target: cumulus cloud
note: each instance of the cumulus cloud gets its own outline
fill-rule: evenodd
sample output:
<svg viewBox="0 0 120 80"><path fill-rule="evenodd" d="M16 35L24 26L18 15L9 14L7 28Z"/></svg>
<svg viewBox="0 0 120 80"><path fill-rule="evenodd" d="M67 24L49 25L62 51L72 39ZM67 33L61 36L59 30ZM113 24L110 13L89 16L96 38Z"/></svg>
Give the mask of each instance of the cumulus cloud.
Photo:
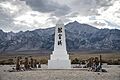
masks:
<svg viewBox="0 0 120 80"><path fill-rule="evenodd" d="M24 2L11 0L2 0L4 1L1 0L0 3L0 29L3 29L5 31L15 31L13 30L19 26L17 24L17 27L14 23L14 17L21 16L19 15L23 14L30 9L27 5L26 7L26 4Z"/></svg>
<svg viewBox="0 0 120 80"><path fill-rule="evenodd" d="M61 5L58 3L51 0L23 0L25 1L27 5L31 6L32 9L36 11L39 11L45 13L50 13L51 11L52 16L62 16L68 14L70 12L70 8L66 5Z"/></svg>
<svg viewBox="0 0 120 80"><path fill-rule="evenodd" d="M32 30L38 28L42 28L53 27L58 19L61 18L62 18L64 23L67 23L75 20L80 22L82 23L86 23L91 24L95 26L100 26L98 25L104 26L106 22L102 22L98 19L104 20L120 25L120 4L120 0L0 0L0 29L2 29L5 31L9 31ZM93 17L91 16L95 16L97 18L94 20L89 18ZM117 28L119 27L118 25Z"/></svg>
<svg viewBox="0 0 120 80"><path fill-rule="evenodd" d="M80 15L84 16L95 15L99 15L98 10L98 9L102 7L109 8L107 7L112 6L115 0L64 0L66 1L62 0L53 0L51 1L57 2L57 3L66 5L70 7L72 12L79 12Z"/></svg>

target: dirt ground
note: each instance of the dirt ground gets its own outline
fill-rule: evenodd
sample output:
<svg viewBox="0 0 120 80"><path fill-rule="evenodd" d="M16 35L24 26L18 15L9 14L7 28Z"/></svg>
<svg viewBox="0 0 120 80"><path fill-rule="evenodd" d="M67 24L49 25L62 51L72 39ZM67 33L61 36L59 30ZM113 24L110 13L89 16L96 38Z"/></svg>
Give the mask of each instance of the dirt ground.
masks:
<svg viewBox="0 0 120 80"><path fill-rule="evenodd" d="M52 70L44 69L40 69L29 71L13 72L8 72L4 70L9 70L10 68L10 66L0 66L0 80L120 80L120 65L118 66L113 66L104 68L108 71L106 72L91 72L86 70L78 69L61 70Z"/></svg>

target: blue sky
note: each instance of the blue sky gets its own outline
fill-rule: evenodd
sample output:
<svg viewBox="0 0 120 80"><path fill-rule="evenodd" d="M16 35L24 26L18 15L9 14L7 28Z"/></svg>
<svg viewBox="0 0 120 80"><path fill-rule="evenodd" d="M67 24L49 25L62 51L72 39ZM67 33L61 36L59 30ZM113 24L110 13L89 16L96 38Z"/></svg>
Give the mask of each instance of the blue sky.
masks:
<svg viewBox="0 0 120 80"><path fill-rule="evenodd" d="M70 22L77 21L81 23L84 23L92 25L98 28L108 28L112 29L115 28L120 29L119 24L120 26L120 0L0 0L0 29L1 29L7 32L9 31L13 31L16 32L21 31L32 30L40 28L46 28L55 26L56 22L60 19L62 19L65 24L69 23Z"/></svg>

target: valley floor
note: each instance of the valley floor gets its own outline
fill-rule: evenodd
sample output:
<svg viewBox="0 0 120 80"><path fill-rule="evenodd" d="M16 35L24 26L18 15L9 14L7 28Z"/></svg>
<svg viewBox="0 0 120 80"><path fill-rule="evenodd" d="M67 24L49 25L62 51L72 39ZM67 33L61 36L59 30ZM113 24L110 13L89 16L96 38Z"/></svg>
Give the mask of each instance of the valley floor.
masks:
<svg viewBox="0 0 120 80"><path fill-rule="evenodd" d="M86 70L84 71L80 69L76 69L62 70L56 70L40 69L31 71L15 72L11 72L3 71L11 68L9 67L11 66L0 66L0 80L120 80L120 65L116 66L114 65L112 66L104 68L109 72L91 72Z"/></svg>

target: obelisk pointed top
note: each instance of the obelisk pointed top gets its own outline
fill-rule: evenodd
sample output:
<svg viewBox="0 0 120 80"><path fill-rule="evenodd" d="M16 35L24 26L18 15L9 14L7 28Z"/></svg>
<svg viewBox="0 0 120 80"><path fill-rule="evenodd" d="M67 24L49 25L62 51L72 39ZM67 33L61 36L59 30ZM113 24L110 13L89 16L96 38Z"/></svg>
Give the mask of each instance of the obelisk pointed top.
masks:
<svg viewBox="0 0 120 80"><path fill-rule="evenodd" d="M62 20L60 18L57 23L58 24L64 24Z"/></svg>

